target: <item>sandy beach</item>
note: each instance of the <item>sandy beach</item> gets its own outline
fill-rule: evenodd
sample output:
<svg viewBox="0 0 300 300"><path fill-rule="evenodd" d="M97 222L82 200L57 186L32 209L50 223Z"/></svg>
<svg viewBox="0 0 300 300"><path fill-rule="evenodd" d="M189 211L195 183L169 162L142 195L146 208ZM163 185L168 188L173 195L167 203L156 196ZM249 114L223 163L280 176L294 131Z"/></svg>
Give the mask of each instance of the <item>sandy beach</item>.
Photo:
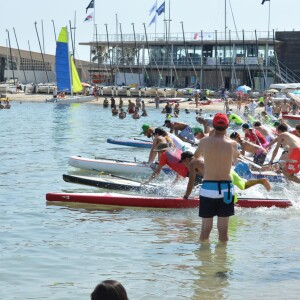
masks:
<svg viewBox="0 0 300 300"><path fill-rule="evenodd" d="M47 99L51 99L53 95L45 94L27 94L21 93L19 94L9 94L8 97L10 101L15 102L19 101L20 102L43 102ZM218 112L224 111L224 102L214 102L208 105L199 105L197 110L201 109L204 111L220 111ZM180 103L180 108L183 109L196 110L196 106L194 101L189 101ZM104 102L105 97L98 97L98 100L94 100L86 103L90 103L98 105L103 105L103 100ZM141 98L145 101L146 107L155 107L155 103L149 103L150 100L153 100L153 98ZM137 97L122 97L124 102L124 106L127 107L128 99L135 100ZM236 105L230 105L230 108L234 111L236 111ZM115 97L117 105L119 102L119 97ZM165 106L165 103L160 103L160 107ZM262 110L258 106L257 110ZM110 99L110 95L106 98ZM243 107L242 110L243 112Z"/></svg>

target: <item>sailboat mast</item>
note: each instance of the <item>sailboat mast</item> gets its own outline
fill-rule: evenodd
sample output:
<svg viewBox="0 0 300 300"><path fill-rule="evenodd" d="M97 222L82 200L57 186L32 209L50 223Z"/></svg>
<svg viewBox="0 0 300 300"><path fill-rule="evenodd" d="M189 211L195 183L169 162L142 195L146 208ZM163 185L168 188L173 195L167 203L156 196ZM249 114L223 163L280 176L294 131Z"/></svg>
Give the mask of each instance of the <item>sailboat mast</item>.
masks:
<svg viewBox="0 0 300 300"><path fill-rule="evenodd" d="M43 20L41 20L42 35L43 47L43 52L45 55L45 44L44 35L44 31Z"/></svg>
<svg viewBox="0 0 300 300"><path fill-rule="evenodd" d="M14 70L12 56L11 44L10 39L9 31L7 28L6 31L8 35L9 48L10 52L10 56L11 68L12 70L14 83L15 83L15 79Z"/></svg>
<svg viewBox="0 0 300 300"><path fill-rule="evenodd" d="M75 52L76 45L75 40L76 42L76 12L75 10L74 19L74 27L72 28L74 31L74 35L73 46L73 50L74 64L75 62L75 56L76 50Z"/></svg>
<svg viewBox="0 0 300 300"><path fill-rule="evenodd" d="M55 42L56 44L57 39L55 26L54 21L52 18L53 28L54 32Z"/></svg>
<svg viewBox="0 0 300 300"><path fill-rule="evenodd" d="M35 26L36 32L39 44L42 58L44 68L46 73L47 81L49 84L49 79L47 69L45 63L44 57L41 45L38 32L37 27L37 23L35 20L35 24L34 22Z"/></svg>
<svg viewBox="0 0 300 300"><path fill-rule="evenodd" d="M153 71L151 58L149 45L148 40L146 29L146 25L147 24L143 23L144 29L145 34L146 44L148 55L148 59L150 63L151 76L151 78L152 76L151 81L153 81ZM160 74L159 70L158 68L159 76Z"/></svg>
<svg viewBox="0 0 300 300"><path fill-rule="evenodd" d="M71 24L71 20L69 20L70 32L71 42L72 50L72 54L74 57L74 47L73 38L72 29L73 29Z"/></svg>
<svg viewBox="0 0 300 300"><path fill-rule="evenodd" d="M19 53L20 63L23 73L26 84L27 82L26 74L25 72L23 63L21 54L17 38L14 26L13 29L15 37L18 50Z"/></svg>
<svg viewBox="0 0 300 300"><path fill-rule="evenodd" d="M111 82L114 78L112 77L114 77L113 75L114 71L113 73L112 59L110 53L110 48L109 50L110 46L109 42L108 29L107 24L105 24L106 30L107 42L108 52L110 65L111 75Z"/></svg>
<svg viewBox="0 0 300 300"><path fill-rule="evenodd" d="M31 63L33 71L35 82L33 83L37 83L36 75L35 71L35 67L33 63L32 53L31 50L29 40L28 40L29 54L30 52Z"/></svg>
<svg viewBox="0 0 300 300"><path fill-rule="evenodd" d="M72 85L73 87L72 76L71 62L71 58L72 60L73 58L69 53L70 53L69 48L69 35L68 30L66 30L67 38L67 47L68 51L69 59L69 68L70 84L70 88L71 96L73 96L73 90ZM67 29L67 26L66 27Z"/></svg>
<svg viewBox="0 0 300 300"><path fill-rule="evenodd" d="M124 50L123 37L121 23L119 23L120 29L121 46L122 51L122 55L123 65L125 65L125 61ZM123 68L124 72L123 71L124 77L124 81L125 85L127 85L126 78L125 68Z"/></svg>
<svg viewBox="0 0 300 300"><path fill-rule="evenodd" d="M135 31L134 23L132 23L133 30L134 36L135 47L135 51L137 51L137 56L136 54L137 60L138 75L139 79L139 86L141 86L140 70L139 59L139 50L137 46Z"/></svg>

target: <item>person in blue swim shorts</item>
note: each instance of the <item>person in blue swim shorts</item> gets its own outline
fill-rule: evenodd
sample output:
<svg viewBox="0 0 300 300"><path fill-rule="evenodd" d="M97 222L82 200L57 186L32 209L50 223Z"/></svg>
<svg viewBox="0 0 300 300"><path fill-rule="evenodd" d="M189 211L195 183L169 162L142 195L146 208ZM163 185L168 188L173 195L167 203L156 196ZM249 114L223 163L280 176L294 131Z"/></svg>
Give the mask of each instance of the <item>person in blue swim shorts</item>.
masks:
<svg viewBox="0 0 300 300"><path fill-rule="evenodd" d="M232 163L236 163L239 153L237 143L226 136L226 130L229 125L229 121L226 115L218 113L213 117L213 127L215 131L213 135L201 139L197 149L194 154L194 158L198 158L202 155L204 159L205 167L202 185L200 193L199 215L202 219L202 226L200 236L200 241L208 241L213 225L213 219L216 215L218 218L217 225L219 236L219 241L224 242L228 242L228 231L229 217L234 215L234 189L230 174Z"/></svg>

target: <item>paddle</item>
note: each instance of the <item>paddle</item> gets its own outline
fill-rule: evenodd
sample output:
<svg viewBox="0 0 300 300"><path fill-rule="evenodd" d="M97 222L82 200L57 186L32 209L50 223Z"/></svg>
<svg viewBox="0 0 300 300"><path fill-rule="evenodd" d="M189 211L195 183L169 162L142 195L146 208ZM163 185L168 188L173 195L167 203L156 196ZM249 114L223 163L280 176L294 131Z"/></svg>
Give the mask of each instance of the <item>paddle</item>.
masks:
<svg viewBox="0 0 300 300"><path fill-rule="evenodd" d="M289 160L280 160L270 163L270 162L263 165L263 166L272 165L280 163L286 163L287 161L293 163L298 162L296 160L292 160L288 159Z"/></svg>
<svg viewBox="0 0 300 300"><path fill-rule="evenodd" d="M249 159L245 157L241 158L240 156L238 159L243 162L246 163L248 163L253 166L259 169L263 168L259 165L253 162Z"/></svg>
<svg viewBox="0 0 300 300"><path fill-rule="evenodd" d="M143 185L143 182L135 180L134 180L124 177L112 174L104 172L100 171L102 172L99 172L100 174L110 176L112 177L121 179L131 181L138 183L141 183L139 184ZM144 185L151 185L149 186L157 187L157 185L149 184L150 183ZM95 171L97 171L96 169Z"/></svg>
<svg viewBox="0 0 300 300"><path fill-rule="evenodd" d="M141 141L148 143L153 143L151 141L137 138L134 138L134 140Z"/></svg>

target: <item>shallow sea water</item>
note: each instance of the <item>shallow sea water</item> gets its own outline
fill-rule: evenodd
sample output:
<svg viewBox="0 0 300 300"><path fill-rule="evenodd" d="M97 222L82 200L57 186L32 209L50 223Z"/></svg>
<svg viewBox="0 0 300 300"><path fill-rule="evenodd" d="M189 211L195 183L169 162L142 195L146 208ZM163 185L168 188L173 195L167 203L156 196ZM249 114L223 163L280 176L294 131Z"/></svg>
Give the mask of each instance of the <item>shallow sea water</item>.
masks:
<svg viewBox="0 0 300 300"><path fill-rule="evenodd" d="M0 299L87 299L97 283L106 279L116 279L124 284L130 299L299 299L300 289L300 241L299 237L300 205L299 186L292 184L275 184L269 197L287 197L294 202L294 206L287 209L270 208L248 209L237 208L235 216L230 219L230 240L226 246L217 244L217 232L214 226L210 244L200 245L199 234L201 223L197 209L180 210L126 209L78 204L47 204L44 197L47 192L74 191L94 192L103 190L66 183L62 179L62 174L79 172L68 166L67 160L70 155L97 156L113 158L147 160L148 150L123 147L105 143L108 137L140 137L141 125L146 122L158 127L163 124L164 118L157 110L149 109L150 116L139 120L114 118L102 106L82 104L61 107L51 103L25 103L12 102L11 110L0 110L0 118L2 125L0 149ZM260 197L268 195L261 187L246 191L248 195ZM195 114L181 114L179 120L195 124Z"/></svg>

